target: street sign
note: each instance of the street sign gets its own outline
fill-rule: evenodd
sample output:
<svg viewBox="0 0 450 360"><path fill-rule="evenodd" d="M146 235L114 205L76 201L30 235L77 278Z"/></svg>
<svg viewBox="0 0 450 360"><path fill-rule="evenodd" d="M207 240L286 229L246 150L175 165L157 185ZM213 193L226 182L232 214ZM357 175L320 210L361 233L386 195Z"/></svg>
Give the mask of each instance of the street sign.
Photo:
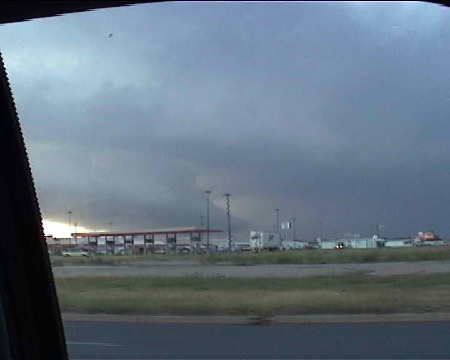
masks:
<svg viewBox="0 0 450 360"><path fill-rule="evenodd" d="M282 222L281 224L281 228L282 230L286 230L291 229L291 222L289 221L287 222Z"/></svg>

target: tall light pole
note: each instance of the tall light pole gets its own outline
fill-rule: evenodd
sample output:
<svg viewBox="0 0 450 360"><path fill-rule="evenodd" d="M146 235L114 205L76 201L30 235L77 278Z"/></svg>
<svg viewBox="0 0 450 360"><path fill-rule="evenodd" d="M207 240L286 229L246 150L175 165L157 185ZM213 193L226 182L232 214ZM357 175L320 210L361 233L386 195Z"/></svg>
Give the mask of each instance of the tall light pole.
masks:
<svg viewBox="0 0 450 360"><path fill-rule="evenodd" d="M208 190L204 192L207 194L207 251L209 254L210 248L210 243L209 245L210 238L209 234L210 230L209 225L210 227L209 220L209 204L210 200L209 199L211 192L211 190Z"/></svg>
<svg viewBox="0 0 450 360"><path fill-rule="evenodd" d="M71 243L71 238L72 236L71 231L72 233L71 224L71 219L72 211L68 211L67 214L68 212L69 224L69 243Z"/></svg>
<svg viewBox="0 0 450 360"><path fill-rule="evenodd" d="M200 226L202 229L204 225L203 221L204 217L202 214L200 217Z"/></svg>
<svg viewBox="0 0 450 360"><path fill-rule="evenodd" d="M76 221L74 224L75 241L75 245L79 244L77 242L77 234L76 236L77 232L77 227L78 225Z"/></svg>
<svg viewBox="0 0 450 360"><path fill-rule="evenodd" d="M228 229L228 233L229 251L233 250L232 249L231 231L231 227L230 208L230 198L231 194L227 193L226 194L222 195L226 197L227 205L227 211Z"/></svg>
<svg viewBox="0 0 450 360"><path fill-rule="evenodd" d="M277 226L276 228L276 232L279 233L279 213L280 209L275 209L276 213L276 222Z"/></svg>
<svg viewBox="0 0 450 360"><path fill-rule="evenodd" d="M293 240L295 243L296 237L296 219L294 216L293 221Z"/></svg>
<svg viewBox="0 0 450 360"><path fill-rule="evenodd" d="M379 238L381 235L381 230L385 228L384 225L377 224L376 229L376 234Z"/></svg>
<svg viewBox="0 0 450 360"><path fill-rule="evenodd" d="M112 234L113 228L113 222L111 222L109 223L110 227L110 231Z"/></svg>

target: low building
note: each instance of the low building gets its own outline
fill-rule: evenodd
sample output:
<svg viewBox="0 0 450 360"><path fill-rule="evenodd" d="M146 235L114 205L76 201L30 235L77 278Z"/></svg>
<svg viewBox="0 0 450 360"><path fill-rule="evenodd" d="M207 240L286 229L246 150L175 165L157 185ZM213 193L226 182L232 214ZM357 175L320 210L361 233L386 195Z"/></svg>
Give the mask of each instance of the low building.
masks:
<svg viewBox="0 0 450 360"><path fill-rule="evenodd" d="M348 237L335 240L323 239L317 238L317 241L321 249L336 249L337 247L341 248L356 249L373 249L383 247L385 240L380 238L376 235L372 237L363 238L357 237Z"/></svg>
<svg viewBox="0 0 450 360"><path fill-rule="evenodd" d="M335 249L338 242L338 240L325 239L317 238L317 243L319 244L319 248L322 249Z"/></svg>
<svg viewBox="0 0 450 360"><path fill-rule="evenodd" d="M346 248L359 249L374 249L378 247L377 245L378 237L375 236L371 238L357 238L343 239L339 242L343 242L345 244Z"/></svg>
<svg viewBox="0 0 450 360"><path fill-rule="evenodd" d="M56 240L52 246L56 246L60 250L67 247L80 247L89 248L93 253L104 254L108 253L115 254L140 254L150 252L160 252L175 251L198 252L204 250L207 245L207 238L208 230L203 228L187 227L185 228L178 228L156 229L146 231L134 232L103 232L73 233L72 238ZM214 236L223 231L216 229L209 229L210 239L209 245L213 251Z"/></svg>
<svg viewBox="0 0 450 360"><path fill-rule="evenodd" d="M282 247L280 247L284 250L299 250L308 248L309 244L307 241L283 241L282 243Z"/></svg>
<svg viewBox="0 0 450 360"><path fill-rule="evenodd" d="M394 248L407 247L411 247L413 246L413 242L411 238L398 238L396 239L386 239L385 244L384 246L387 248Z"/></svg>

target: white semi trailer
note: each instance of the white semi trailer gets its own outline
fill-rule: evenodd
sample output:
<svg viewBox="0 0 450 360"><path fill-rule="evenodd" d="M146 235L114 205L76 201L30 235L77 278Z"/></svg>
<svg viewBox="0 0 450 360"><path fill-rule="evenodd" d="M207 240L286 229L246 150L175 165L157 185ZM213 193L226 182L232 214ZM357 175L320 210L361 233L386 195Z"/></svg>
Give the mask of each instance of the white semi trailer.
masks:
<svg viewBox="0 0 450 360"><path fill-rule="evenodd" d="M250 231L250 245L252 250L256 252L266 250L277 250L281 248L281 241L279 233L263 231Z"/></svg>

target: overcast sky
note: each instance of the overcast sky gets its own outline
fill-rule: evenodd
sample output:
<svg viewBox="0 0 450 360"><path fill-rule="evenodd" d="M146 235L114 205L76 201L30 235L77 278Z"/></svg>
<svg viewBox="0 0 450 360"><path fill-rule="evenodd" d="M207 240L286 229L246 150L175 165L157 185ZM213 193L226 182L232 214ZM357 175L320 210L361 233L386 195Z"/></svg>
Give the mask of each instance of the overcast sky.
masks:
<svg viewBox="0 0 450 360"><path fill-rule="evenodd" d="M428 228L450 238L450 68L450 9L425 3L160 3L97 11L1 26L0 43L26 140L44 218L67 223L69 210L73 212L72 221L90 229L108 229L111 221L115 230L143 230L158 227L200 226L200 216L206 216L205 190L211 190L211 227L226 229L224 192L231 192L232 231L245 240L250 229L272 230L276 222L275 208L280 208L280 220L297 219L297 236L308 240L318 235L321 221L326 238L349 231L372 236L377 224L384 224L387 236L408 236Z"/></svg>

